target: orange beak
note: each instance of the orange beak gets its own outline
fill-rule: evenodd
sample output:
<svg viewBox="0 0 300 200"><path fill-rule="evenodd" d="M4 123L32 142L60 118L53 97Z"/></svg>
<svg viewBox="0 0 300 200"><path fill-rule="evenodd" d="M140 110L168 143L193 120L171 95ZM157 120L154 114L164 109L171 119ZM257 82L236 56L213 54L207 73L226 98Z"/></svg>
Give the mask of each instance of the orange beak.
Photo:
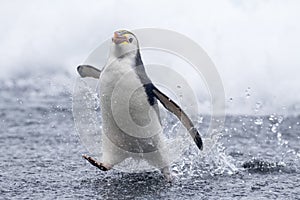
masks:
<svg viewBox="0 0 300 200"><path fill-rule="evenodd" d="M124 42L128 43L128 40L126 36L120 35L121 34L117 31L115 32L114 33L114 38L113 36L112 41L116 44L120 44Z"/></svg>

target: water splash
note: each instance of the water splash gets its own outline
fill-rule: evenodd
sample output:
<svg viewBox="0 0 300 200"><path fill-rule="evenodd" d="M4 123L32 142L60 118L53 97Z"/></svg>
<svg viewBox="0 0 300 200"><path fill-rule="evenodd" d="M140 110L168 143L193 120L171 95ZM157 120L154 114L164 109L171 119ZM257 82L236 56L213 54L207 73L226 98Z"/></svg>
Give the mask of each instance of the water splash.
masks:
<svg viewBox="0 0 300 200"><path fill-rule="evenodd" d="M175 162L172 166L172 171L178 176L182 179L187 179L191 177L195 177L206 178L217 175L226 175L224 174L230 175L234 174L238 172L238 168L235 166L234 161L232 157L226 154L225 148L219 140L222 136L222 132L214 133L215 137L211 137L208 135L204 138L204 142L205 146L204 150L201 152L195 147L191 146L185 150L181 161ZM203 117L199 117L200 121L199 122L203 123Z"/></svg>
<svg viewBox="0 0 300 200"><path fill-rule="evenodd" d="M268 118L269 122L269 126L272 133L276 134L277 139L278 141L278 145L282 146L283 145L287 144L288 143L287 141L282 139L282 134L279 130L279 127L282 122L283 122L284 118L282 115L277 115L274 113L275 114L271 114Z"/></svg>
<svg viewBox="0 0 300 200"><path fill-rule="evenodd" d="M196 123L197 128L202 131L205 147L203 152L200 152L179 120L172 114L161 109L160 110L162 121L163 131L166 145L169 152L168 158L172 161L171 167L174 173L182 177L197 176L202 176L220 174L233 174L238 170L234 165L232 160L229 156L225 154L225 149L219 141L222 134L223 133L216 130L210 135L205 134L210 123L209 116L197 116ZM84 134L80 134L81 139L87 144L86 148L94 155L101 160L102 155L101 144L102 131L101 130L101 115L96 111L99 111L99 98L94 87L96 83L94 80L80 80L78 83L77 89L74 93L73 102L80 101L73 105L73 112L77 110L79 114L78 116L74 116L77 126L77 131L85 132ZM146 169L151 171L155 169L142 160L132 159L129 158L114 167L117 169L129 172L137 172ZM80 105L76 107L75 105Z"/></svg>
<svg viewBox="0 0 300 200"><path fill-rule="evenodd" d="M259 117L255 119L254 123L257 125L263 125L263 118Z"/></svg>

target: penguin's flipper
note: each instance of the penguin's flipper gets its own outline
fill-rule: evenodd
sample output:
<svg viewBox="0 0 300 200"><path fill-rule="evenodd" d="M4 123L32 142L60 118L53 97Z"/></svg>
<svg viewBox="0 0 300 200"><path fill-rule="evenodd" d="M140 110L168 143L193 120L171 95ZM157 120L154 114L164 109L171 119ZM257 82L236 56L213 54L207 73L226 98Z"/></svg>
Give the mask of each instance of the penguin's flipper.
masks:
<svg viewBox="0 0 300 200"><path fill-rule="evenodd" d="M84 78L85 77L91 77L97 79L99 79L101 72L102 71L92 66L88 65L79 65L77 68L77 70L80 76Z"/></svg>
<svg viewBox="0 0 300 200"><path fill-rule="evenodd" d="M199 149L202 150L203 150L203 143L200 135L196 128L194 126L192 122L183 110L172 100L155 87L153 87L153 90L152 90L155 96L162 104L162 105L172 113L176 115L177 117L182 123L189 132L194 141Z"/></svg>

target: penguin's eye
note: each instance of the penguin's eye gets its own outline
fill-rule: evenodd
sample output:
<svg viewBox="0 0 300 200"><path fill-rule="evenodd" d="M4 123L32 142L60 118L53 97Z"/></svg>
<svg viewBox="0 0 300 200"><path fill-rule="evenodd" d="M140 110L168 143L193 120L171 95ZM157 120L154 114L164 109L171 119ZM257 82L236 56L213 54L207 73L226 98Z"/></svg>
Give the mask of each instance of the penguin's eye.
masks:
<svg viewBox="0 0 300 200"><path fill-rule="evenodd" d="M129 42L132 43L133 39L134 38L129 38Z"/></svg>

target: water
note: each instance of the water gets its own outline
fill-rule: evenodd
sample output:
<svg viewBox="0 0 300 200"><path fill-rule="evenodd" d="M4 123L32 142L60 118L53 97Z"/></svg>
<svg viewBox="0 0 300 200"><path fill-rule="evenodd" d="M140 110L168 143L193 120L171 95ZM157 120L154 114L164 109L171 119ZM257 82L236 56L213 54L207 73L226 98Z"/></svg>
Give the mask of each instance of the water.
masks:
<svg viewBox="0 0 300 200"><path fill-rule="evenodd" d="M69 85L65 85L45 79L30 79L26 78L0 80L0 123L1 127L0 132L0 194L1 199L102 199L106 198L113 199L252 199L300 199L300 144L300 115L281 116L275 113L259 116L227 116L224 132L216 147L204 156L199 156L195 148L191 147L184 157L173 164L172 169L176 177L172 184L167 184L159 172L129 173L113 170L106 173L98 170L82 159L81 155L87 152L81 143L75 131L71 108L72 102L72 91L70 86L74 81L73 77L68 78ZM208 116L201 116L197 125L200 129L208 126Z"/></svg>

